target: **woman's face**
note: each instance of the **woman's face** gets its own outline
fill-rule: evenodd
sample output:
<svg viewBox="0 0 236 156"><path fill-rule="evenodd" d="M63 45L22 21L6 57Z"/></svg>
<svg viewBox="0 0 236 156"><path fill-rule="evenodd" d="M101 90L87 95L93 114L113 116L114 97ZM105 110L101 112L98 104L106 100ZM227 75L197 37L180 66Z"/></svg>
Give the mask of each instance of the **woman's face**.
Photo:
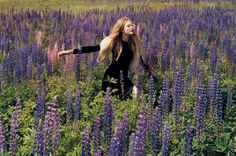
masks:
<svg viewBox="0 0 236 156"><path fill-rule="evenodd" d="M131 21L127 21L125 24L124 28L122 32L123 33L127 35L133 35L134 33L134 25Z"/></svg>

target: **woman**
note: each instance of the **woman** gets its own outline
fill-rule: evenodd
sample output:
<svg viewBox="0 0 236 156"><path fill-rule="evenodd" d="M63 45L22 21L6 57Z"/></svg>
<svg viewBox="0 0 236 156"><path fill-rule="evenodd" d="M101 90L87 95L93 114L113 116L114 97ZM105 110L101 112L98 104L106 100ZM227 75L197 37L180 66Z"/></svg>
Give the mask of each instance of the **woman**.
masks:
<svg viewBox="0 0 236 156"><path fill-rule="evenodd" d="M111 30L111 34L103 39L99 45L82 47L77 49L73 49L65 51L61 51L58 53L58 57L63 55L74 54L78 54L91 52L100 51L97 60L98 64L99 63L105 60L109 53L112 53L112 62L106 71L103 78L102 85L102 90L105 92L108 86L112 89L117 89L114 95L119 95L120 97L125 98L132 92L132 96L135 97L137 96L137 89L128 77L128 71L133 72L131 73L136 73L138 63L141 62L146 70L147 70L151 73L147 65L143 63L142 56L142 41L136 33L134 29L134 25L131 20L127 17L123 17L118 19L116 23ZM116 83L112 83L106 80L110 79L108 78L113 78L117 80ZM120 76L121 70L123 75L123 81L121 82Z"/></svg>

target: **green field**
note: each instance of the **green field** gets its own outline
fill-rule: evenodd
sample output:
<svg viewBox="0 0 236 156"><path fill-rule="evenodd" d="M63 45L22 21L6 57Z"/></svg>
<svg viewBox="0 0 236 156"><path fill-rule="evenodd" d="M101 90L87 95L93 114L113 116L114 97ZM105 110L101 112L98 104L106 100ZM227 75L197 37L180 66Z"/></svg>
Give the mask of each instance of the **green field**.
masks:
<svg viewBox="0 0 236 156"><path fill-rule="evenodd" d="M114 2L107 0L95 0L94 2L90 1L82 0L0 0L0 11L5 12L13 7L18 11L23 10L31 9L38 10L43 10L47 9L52 10L56 10L60 9L63 11L70 11L74 13L96 8L110 10L118 8L125 8L131 6L133 6L137 8L142 8L145 6L155 10L162 8L169 7L176 5L182 5L182 3L178 3L157 1L148 1L144 3L144 1L136 1L128 2L128 3L124 0L122 0L118 2ZM236 7L236 3L228 2L201 2L199 3L185 3L183 4L187 7L205 7L212 6L231 7Z"/></svg>

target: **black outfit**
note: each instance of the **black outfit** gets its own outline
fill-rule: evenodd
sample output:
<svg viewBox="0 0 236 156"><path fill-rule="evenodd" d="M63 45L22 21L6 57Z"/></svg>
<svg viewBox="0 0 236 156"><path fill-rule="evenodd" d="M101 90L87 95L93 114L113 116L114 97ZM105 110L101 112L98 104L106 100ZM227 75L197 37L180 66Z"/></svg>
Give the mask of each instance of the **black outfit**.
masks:
<svg viewBox="0 0 236 156"><path fill-rule="evenodd" d="M103 78L102 89L103 90L105 91L107 87L111 87L113 89L118 89L115 94L120 95L122 98L122 90L123 90L124 95L125 96L132 91L132 88L134 85L128 77L128 71L130 62L133 57L133 53L131 49L128 45L128 42L122 41L122 51L117 61L115 59L114 51L112 52L113 54L113 60L111 64L106 71ZM106 81L110 78L114 78L117 80L116 83L112 83L108 81ZM123 83L121 81L120 75L121 77L120 71L122 71L123 75ZM123 89L122 89L121 85L123 84Z"/></svg>
<svg viewBox="0 0 236 156"><path fill-rule="evenodd" d="M107 88L107 87L111 87L113 89L117 89L117 92L116 90L115 95L119 95L121 97L127 97L127 96L132 90L132 88L134 85L128 77L128 71L131 60L133 57L133 53L131 47L128 46L128 42L122 41L122 51L117 61L114 50L113 48L112 53L112 62L105 72L102 83L102 90L105 92ZM81 47L81 49L75 49L73 50L73 54L95 52L100 50L100 45L97 45L93 46L89 46ZM113 78L116 79L116 83L112 83L108 81L109 78ZM123 83L120 82L120 71L122 71L123 75ZM148 68L148 67L143 61L141 57L141 62L144 66L144 67ZM123 93L122 91L123 89Z"/></svg>

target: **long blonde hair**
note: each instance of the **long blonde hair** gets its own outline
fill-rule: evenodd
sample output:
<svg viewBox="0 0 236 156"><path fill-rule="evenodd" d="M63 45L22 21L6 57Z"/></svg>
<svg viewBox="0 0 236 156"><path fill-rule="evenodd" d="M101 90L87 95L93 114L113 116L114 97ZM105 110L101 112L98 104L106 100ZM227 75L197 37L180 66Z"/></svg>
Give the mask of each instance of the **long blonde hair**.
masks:
<svg viewBox="0 0 236 156"><path fill-rule="evenodd" d="M129 21L132 21L127 17L123 17L119 19L118 19L114 26L112 27L110 35L103 39L103 40L100 44L101 47L98 58L98 62L100 62L104 60L106 58L107 54L113 50L114 50L115 56L115 58L117 61L122 51L122 41L121 43L122 37L122 32L124 28L126 23ZM128 42L128 46L131 47L132 50L135 58L141 55L143 50L142 49L143 47L142 42L136 31L134 31L134 34L129 36Z"/></svg>

